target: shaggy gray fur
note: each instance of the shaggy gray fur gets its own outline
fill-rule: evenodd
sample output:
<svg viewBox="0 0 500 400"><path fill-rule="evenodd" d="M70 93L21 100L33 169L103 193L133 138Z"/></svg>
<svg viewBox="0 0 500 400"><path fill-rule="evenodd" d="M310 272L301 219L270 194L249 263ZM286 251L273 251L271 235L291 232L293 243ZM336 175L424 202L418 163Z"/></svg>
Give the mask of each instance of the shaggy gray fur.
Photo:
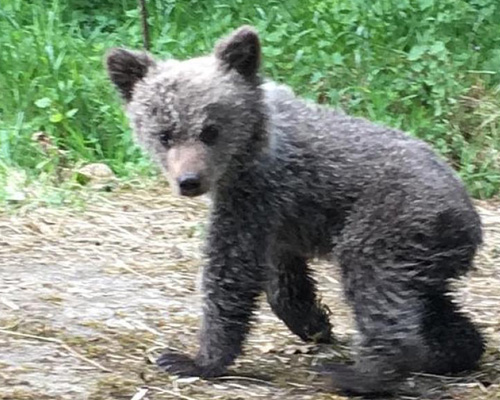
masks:
<svg viewBox="0 0 500 400"><path fill-rule="evenodd" d="M361 338L354 366L335 364L328 367L335 388L358 393L391 392L410 371L445 373L474 368L483 351L483 337L448 297L449 281L468 272L481 238L480 220L464 188L454 171L438 158L428 145L399 131L298 99L289 88L271 82L263 83L259 75L260 51L259 38L252 28L242 27L216 46L214 54L185 61L156 61L149 55L116 48L108 56L108 73L126 101L126 109L138 139L164 168L174 189L191 196L209 191L213 200L207 246L208 262L204 270L203 285L204 303L199 350L194 358L168 351L157 361L169 373L209 377L222 374L240 353L260 293L264 290L275 313L302 339L328 342L331 338L327 314L317 300L315 285L306 261L318 256L336 263L341 270L346 297L353 308ZM193 172L188 165L177 168L187 150L196 155L197 169ZM188 177L195 186L181 187Z"/></svg>

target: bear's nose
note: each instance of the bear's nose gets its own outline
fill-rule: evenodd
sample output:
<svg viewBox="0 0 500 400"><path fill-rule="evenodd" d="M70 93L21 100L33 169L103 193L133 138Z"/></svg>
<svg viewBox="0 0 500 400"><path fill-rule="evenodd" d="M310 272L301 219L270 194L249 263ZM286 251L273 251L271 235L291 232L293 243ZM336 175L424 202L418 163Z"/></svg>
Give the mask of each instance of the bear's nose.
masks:
<svg viewBox="0 0 500 400"><path fill-rule="evenodd" d="M181 195L188 196L195 196L200 194L201 184L201 178L199 174L193 173L186 173L177 179L179 186Z"/></svg>

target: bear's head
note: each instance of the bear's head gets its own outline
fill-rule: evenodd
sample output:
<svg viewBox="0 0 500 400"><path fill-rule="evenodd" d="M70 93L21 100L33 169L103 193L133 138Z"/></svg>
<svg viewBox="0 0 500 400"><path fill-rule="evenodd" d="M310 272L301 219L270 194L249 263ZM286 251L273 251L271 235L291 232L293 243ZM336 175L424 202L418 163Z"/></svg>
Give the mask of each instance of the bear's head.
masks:
<svg viewBox="0 0 500 400"><path fill-rule="evenodd" d="M259 70L261 54L258 35L252 27L243 26L217 44L212 54L183 61L173 60L159 61L146 53L117 48L110 51L107 56L107 65L109 76L126 103L126 110L136 136L139 142L163 168L174 191L187 196L196 196L206 192L219 182L230 177L261 149L267 140L264 127L265 121L260 84Z"/></svg>

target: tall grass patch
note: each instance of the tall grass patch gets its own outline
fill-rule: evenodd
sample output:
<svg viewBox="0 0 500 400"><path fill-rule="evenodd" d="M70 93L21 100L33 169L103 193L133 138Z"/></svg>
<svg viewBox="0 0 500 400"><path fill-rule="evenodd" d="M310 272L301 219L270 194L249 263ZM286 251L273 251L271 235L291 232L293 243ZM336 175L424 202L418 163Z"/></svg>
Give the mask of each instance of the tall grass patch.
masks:
<svg viewBox="0 0 500 400"><path fill-rule="evenodd" d="M473 194L479 197L490 197L500 191L500 99L500 3L496 0L311 0L305 1L245 0L148 0L149 20L154 53L163 57L186 58L209 51L218 38L243 23L255 25L262 34L265 74L290 85L300 94L320 102L342 107L351 113L406 130L432 144L459 172ZM141 47L140 18L136 0L88 0L42 0L35 2L3 0L0 11L0 175L13 169L25 171L28 180L42 177L57 181L60 177L58 170L93 161L104 161L120 176L151 173L150 165L134 144L117 97L107 79L103 65L105 50L113 46ZM43 133L56 151L49 150L35 139Z"/></svg>

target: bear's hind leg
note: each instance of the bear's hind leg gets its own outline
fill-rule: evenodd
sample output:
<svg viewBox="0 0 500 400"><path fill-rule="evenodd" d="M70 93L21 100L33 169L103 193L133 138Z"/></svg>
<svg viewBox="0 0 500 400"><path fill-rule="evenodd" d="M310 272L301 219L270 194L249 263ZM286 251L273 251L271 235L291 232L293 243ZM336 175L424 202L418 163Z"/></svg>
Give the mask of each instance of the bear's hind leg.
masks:
<svg viewBox="0 0 500 400"><path fill-rule="evenodd" d="M424 338L429 346L429 357L423 368L425 372L437 374L455 373L475 369L484 351L485 346L483 337L470 319L458 310L458 306L445 293L429 294L424 302L425 306L422 329Z"/></svg>
<svg viewBox="0 0 500 400"><path fill-rule="evenodd" d="M424 303L421 299L421 292L414 287L408 277L408 264L393 262L388 254L383 255L365 252L365 248L350 247L341 253L339 260L342 270L344 287L347 299L353 309L356 323L360 337L356 352L354 365L336 364L327 365L325 369L330 375L333 387L347 393L367 395L393 393L398 389L402 381L413 371L421 370L428 358L429 348L422 334L422 326Z"/></svg>

